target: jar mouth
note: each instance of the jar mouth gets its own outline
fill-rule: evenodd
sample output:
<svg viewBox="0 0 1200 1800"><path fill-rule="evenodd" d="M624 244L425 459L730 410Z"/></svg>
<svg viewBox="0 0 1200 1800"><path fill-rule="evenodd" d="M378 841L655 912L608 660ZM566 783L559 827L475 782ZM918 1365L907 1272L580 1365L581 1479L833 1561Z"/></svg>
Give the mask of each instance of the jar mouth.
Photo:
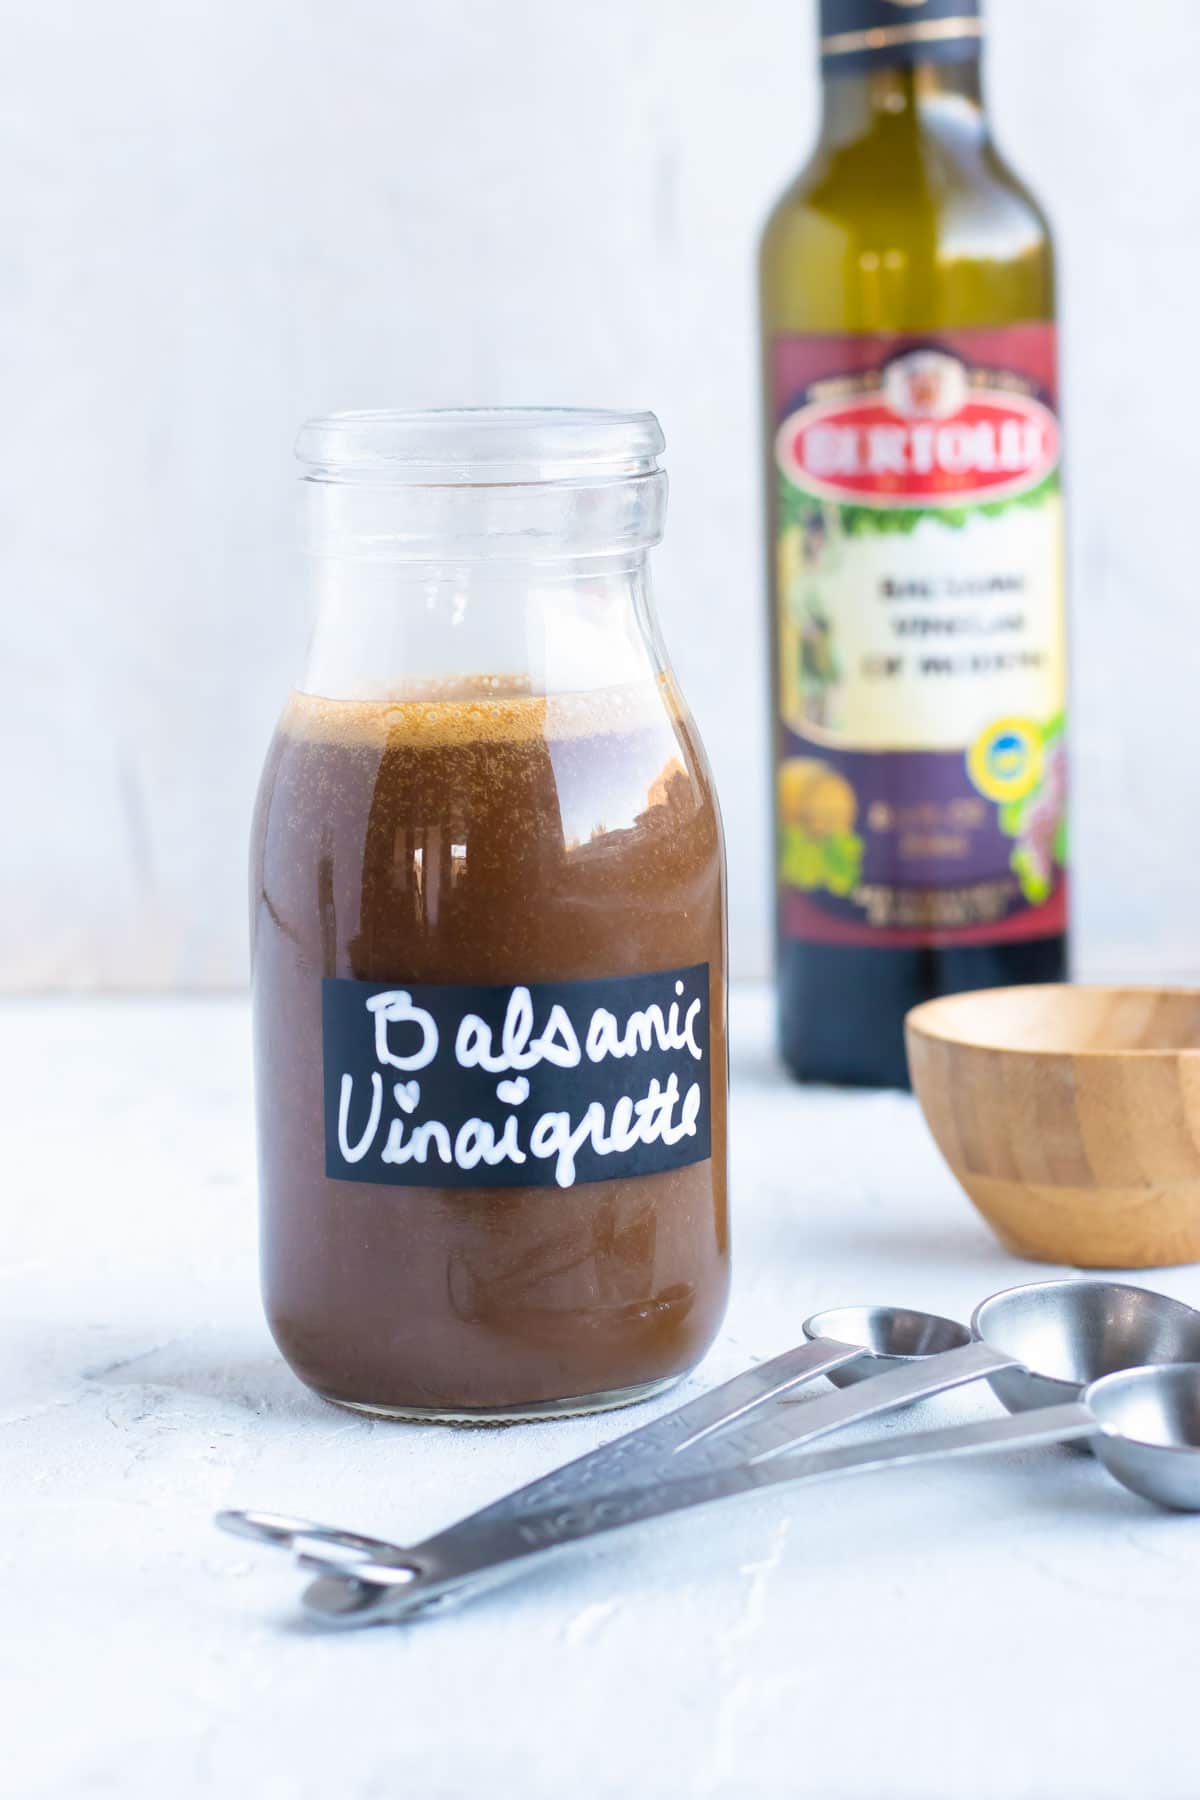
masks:
<svg viewBox="0 0 1200 1800"><path fill-rule="evenodd" d="M477 487L574 482L620 481L656 473L666 440L654 412L549 407L347 411L312 419L301 428L295 449L307 481L405 487Z"/></svg>

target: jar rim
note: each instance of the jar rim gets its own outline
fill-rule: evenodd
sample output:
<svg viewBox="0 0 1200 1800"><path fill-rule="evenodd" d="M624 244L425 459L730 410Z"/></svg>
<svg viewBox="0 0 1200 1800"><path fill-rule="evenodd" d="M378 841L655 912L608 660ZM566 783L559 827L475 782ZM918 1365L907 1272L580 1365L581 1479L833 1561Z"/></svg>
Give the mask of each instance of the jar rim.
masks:
<svg viewBox="0 0 1200 1800"><path fill-rule="evenodd" d="M590 480L620 480L656 473L666 439L653 411L561 407L556 406L345 411L308 420L299 432L295 450L306 480L402 486L484 486Z"/></svg>

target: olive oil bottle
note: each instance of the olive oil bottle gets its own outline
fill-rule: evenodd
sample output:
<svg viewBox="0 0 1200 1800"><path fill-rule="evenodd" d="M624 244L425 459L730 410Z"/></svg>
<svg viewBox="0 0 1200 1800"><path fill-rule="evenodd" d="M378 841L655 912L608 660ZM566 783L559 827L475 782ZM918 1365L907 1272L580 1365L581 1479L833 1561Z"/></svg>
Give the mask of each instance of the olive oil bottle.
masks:
<svg viewBox="0 0 1200 1800"><path fill-rule="evenodd" d="M824 112L814 156L771 213L762 245L761 273L777 783L778 973L782 1054L798 1078L880 1086L907 1084L902 1022L910 1006L946 991L1058 979L1065 973L1067 907L1064 574L1053 245L1042 212L993 146L982 94L982 0L820 0Z"/></svg>

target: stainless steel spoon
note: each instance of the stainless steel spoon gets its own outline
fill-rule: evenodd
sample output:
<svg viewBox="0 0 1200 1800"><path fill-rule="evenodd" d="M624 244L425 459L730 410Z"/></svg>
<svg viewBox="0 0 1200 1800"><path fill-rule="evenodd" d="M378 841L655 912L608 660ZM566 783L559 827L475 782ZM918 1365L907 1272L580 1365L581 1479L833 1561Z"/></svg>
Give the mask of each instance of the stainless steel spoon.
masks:
<svg viewBox="0 0 1200 1800"><path fill-rule="evenodd" d="M1033 1283L1002 1291L981 1302L972 1315L971 1334L1001 1353L1010 1353L1016 1362L988 1377L990 1386L1009 1412L1017 1412L1076 1401L1085 1386L1108 1374L1131 1368L1200 1360L1200 1313L1188 1304L1144 1288L1100 1278L1077 1277ZM810 1340L842 1339L873 1346L881 1333L886 1340L888 1324L871 1309L845 1308L819 1314L804 1322L803 1330ZM872 1374L869 1360L830 1369L828 1378L838 1386L850 1386ZM916 1339L916 1326L910 1327L910 1342Z"/></svg>
<svg viewBox="0 0 1200 1800"><path fill-rule="evenodd" d="M1016 1413L1076 1401L1085 1386L1107 1375L1144 1366L1200 1362L1200 1312L1186 1303L1140 1287L1097 1278L1070 1278L1033 1283L993 1295L976 1306L971 1322L974 1335L999 1351L1015 1353L1019 1363L988 1378L992 1389L1008 1411Z"/></svg>
<svg viewBox="0 0 1200 1800"><path fill-rule="evenodd" d="M1081 1400L1001 1420L903 1436L883 1444L815 1453L783 1463L770 1460L595 1498L582 1498L575 1506L494 1525L480 1534L451 1533L417 1548L406 1565L362 1565L353 1572L325 1573L307 1589L303 1602L309 1614L331 1624L351 1627L401 1620L468 1587L473 1592L507 1578L538 1557L659 1517L777 1485L826 1478L844 1473L962 1457L1002 1448L1024 1449L1087 1439L1119 1484L1165 1508L1200 1512L1200 1364L1130 1370L1108 1375L1086 1389Z"/></svg>
<svg viewBox="0 0 1200 1800"><path fill-rule="evenodd" d="M859 1310L845 1317L867 1322L843 1343L804 1328L809 1341L747 1371L690 1402L554 1470L462 1521L475 1526L541 1509L585 1491L606 1492L635 1485L642 1480L661 1479L668 1468L707 1466L715 1459L726 1463L732 1454L726 1432L760 1408L825 1375L831 1378L860 1363L865 1375L910 1368L949 1351L969 1348L974 1342L969 1328L957 1322L909 1309L880 1307ZM323 1547L334 1555L407 1555L402 1546L283 1514L245 1510L219 1513L218 1524L232 1534L317 1557ZM781 1438L788 1443L797 1440L798 1418L792 1413ZM853 1417L870 1417L874 1409L855 1407ZM983 1372L972 1367L969 1380ZM802 1415L807 1428L811 1408Z"/></svg>
<svg viewBox="0 0 1200 1800"><path fill-rule="evenodd" d="M810 1343L745 1373L684 1407L528 1485L413 1549L272 1512L226 1512L217 1517L224 1530L296 1551L304 1565L331 1575L370 1579L366 1565L410 1571L422 1556L557 1504L573 1504L587 1494L672 1478L678 1471L727 1467L732 1460L759 1461L797 1448L845 1425L867 1419L985 1376L995 1384L1007 1378L1026 1379L1055 1400L1077 1397L1084 1384L1063 1379L1072 1370L1087 1375L1087 1357L1096 1356L1095 1376L1138 1361L1200 1356L1200 1314L1179 1302L1145 1290L1103 1281L1079 1280L1037 1284L994 1296L977 1310L974 1323L1010 1348L974 1343L968 1328L937 1316L894 1308L849 1308L818 1315L804 1323ZM821 1372L844 1385L871 1375L870 1386L856 1395L827 1395L796 1409L765 1406ZM1044 1373L1026 1368L1026 1359L1045 1351L1050 1362Z"/></svg>

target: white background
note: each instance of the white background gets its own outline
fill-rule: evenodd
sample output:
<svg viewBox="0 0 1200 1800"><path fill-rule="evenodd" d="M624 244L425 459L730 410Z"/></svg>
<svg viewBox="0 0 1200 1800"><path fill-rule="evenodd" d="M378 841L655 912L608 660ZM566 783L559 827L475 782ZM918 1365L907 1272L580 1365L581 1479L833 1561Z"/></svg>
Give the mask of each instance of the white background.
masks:
<svg viewBox="0 0 1200 1800"><path fill-rule="evenodd" d="M230 985L245 977L243 870L248 811L265 740L300 650L290 444L302 415L339 406L546 402L652 405L667 427L675 499L658 581L665 632L717 769L730 837L735 972L758 973L768 957L764 639L759 544L753 250L766 207L806 154L815 125L814 18L790 0L7 0L0 82L0 297L7 427L0 438L5 684L0 984L14 987ZM1194 627L1200 164L1193 137L1200 12L1193 0L993 0L992 96L1000 137L1057 219L1063 257L1074 533L1078 914L1084 971L1199 974L1200 859L1194 854L1200 639Z"/></svg>

